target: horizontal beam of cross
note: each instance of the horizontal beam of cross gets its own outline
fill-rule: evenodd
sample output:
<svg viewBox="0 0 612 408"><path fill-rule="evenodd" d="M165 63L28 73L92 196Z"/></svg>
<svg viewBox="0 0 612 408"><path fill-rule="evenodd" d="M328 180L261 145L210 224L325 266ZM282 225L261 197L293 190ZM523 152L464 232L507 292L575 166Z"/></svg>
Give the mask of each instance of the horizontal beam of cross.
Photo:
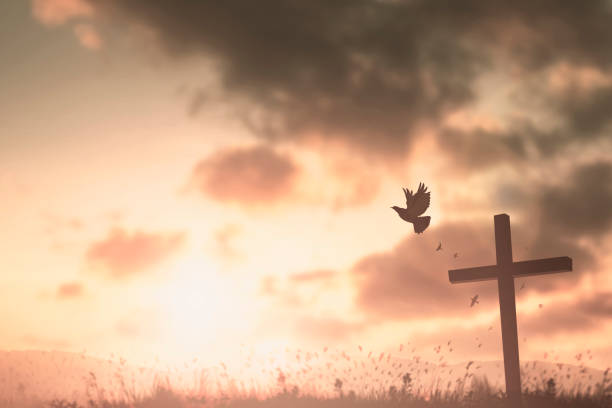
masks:
<svg viewBox="0 0 612 408"><path fill-rule="evenodd" d="M515 277L530 276L547 274L572 270L572 259L568 257L556 257L536 260L514 262L511 264L502 266L494 265L461 269L448 270L450 283L456 283L480 281L497 279L501 273L508 273Z"/></svg>

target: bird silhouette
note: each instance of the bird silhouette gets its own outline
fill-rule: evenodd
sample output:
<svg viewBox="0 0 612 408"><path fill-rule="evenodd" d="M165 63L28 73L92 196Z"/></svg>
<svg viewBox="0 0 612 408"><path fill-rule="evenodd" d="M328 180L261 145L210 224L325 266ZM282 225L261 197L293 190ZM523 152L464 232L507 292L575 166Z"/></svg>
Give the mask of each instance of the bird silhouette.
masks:
<svg viewBox="0 0 612 408"><path fill-rule="evenodd" d="M438 247L437 246L436 251L440 251L442 249L442 245L441 242L439 242Z"/></svg>
<svg viewBox="0 0 612 408"><path fill-rule="evenodd" d="M476 304L479 304L478 297L479 299L479 295L477 293L475 296L471 298L471 302L470 307L472 307Z"/></svg>
<svg viewBox="0 0 612 408"><path fill-rule="evenodd" d="M402 208L397 206L390 207L397 212L401 219L402 219L413 224L415 233L422 233L429 225L431 217L427 216L419 217L426 211L430 204L430 194L424 184L420 183L417 192L413 194L413 192L405 188L403 189L406 199L406 208Z"/></svg>

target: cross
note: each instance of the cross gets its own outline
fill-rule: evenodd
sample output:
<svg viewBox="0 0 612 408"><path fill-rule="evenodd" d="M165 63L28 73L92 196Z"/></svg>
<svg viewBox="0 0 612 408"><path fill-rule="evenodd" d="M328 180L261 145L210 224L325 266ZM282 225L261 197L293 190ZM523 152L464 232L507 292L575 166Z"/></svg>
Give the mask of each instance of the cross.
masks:
<svg viewBox="0 0 612 408"><path fill-rule="evenodd" d="M448 270L450 283L458 283L488 280L498 280L498 285L503 351L506 388L506 394L512 406L521 407L521 388L516 314L514 278L519 277L554 273L572 270L572 259L568 257L559 257L517 262L513 262L510 227L510 220L508 214L499 214L494 216L496 256L496 265L460 269Z"/></svg>

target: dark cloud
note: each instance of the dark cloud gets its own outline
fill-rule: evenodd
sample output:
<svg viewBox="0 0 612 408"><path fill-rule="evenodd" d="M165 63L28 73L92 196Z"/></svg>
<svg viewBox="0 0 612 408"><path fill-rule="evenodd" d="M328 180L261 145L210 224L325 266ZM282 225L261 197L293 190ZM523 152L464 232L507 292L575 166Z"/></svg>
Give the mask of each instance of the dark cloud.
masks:
<svg viewBox="0 0 612 408"><path fill-rule="evenodd" d="M506 66L520 74L521 81L547 74L549 69L559 63L608 69L612 64L612 15L609 3L604 0L585 2L544 0L540 2L466 1L458 5L447 0L379 1L374 0L308 1L265 0L250 4L241 1L97 0L88 0L100 15L148 27L156 36L158 43L172 56L202 54L217 61L224 94L242 108L242 118L259 136L298 138L315 135L339 139L371 153L385 153L391 157L404 154L415 134L415 126L424 121L435 123L446 114L458 108L470 107L476 98L475 79L497 66ZM537 141L543 148L572 139L601 129L611 102L608 90L593 94L589 100L575 103L570 99L557 103L556 111L570 122L563 137L553 138L539 130ZM454 147L474 139L487 140L485 149L509 159L524 152L524 136L508 134L493 138L485 134L467 135L444 135ZM199 94L189 109L193 114L203 102ZM525 94L534 99L532 88ZM467 150L456 154L480 153Z"/></svg>
<svg viewBox="0 0 612 408"><path fill-rule="evenodd" d="M587 298L583 297L573 301L560 302L556 302L549 305L544 304L542 309L538 309L538 311L528 315L519 317L518 322L521 336L548 336L558 333L570 333L574 332L583 333L591 330L600 328L605 324L612 320L612 293L599 291L591 294Z"/></svg>
<svg viewBox="0 0 612 408"><path fill-rule="evenodd" d="M86 253L86 258L90 263L102 266L111 278L122 278L141 273L165 259L179 248L185 240L184 233L151 233L140 231L128 232L120 228L113 228L109 233L107 237L100 241L92 243Z"/></svg>
<svg viewBox="0 0 612 408"><path fill-rule="evenodd" d="M608 233L612 224L612 162L598 162L577 167L565 183L545 188L540 193L541 220L542 228L550 229L554 234L562 234L573 240L584 236L597 237Z"/></svg>
<svg viewBox="0 0 612 408"><path fill-rule="evenodd" d="M580 244L581 239L585 238L598 245L603 237L608 236L612 222L612 163L607 161L599 161L586 164L576 165L561 182L554 180L542 182L532 185L525 183L501 183L493 197L494 205L522 213L522 222L512 226L515 260L537 259L558 256L570 256L573 260L574 271L570 275L529 278L534 280L530 286L544 291L563 284L561 281L573 284L586 273L597 273L599 269L598 258L592 249Z"/></svg>
<svg viewBox="0 0 612 408"><path fill-rule="evenodd" d="M583 95L570 88L562 97L555 98L556 103L555 107L560 114L560 117L565 118L567 125L573 136L581 142L585 142L600 135L602 131L609 130L608 128L612 122L609 112L612 105L612 85L600 86Z"/></svg>
<svg viewBox="0 0 612 408"><path fill-rule="evenodd" d="M59 286L57 290L57 299L63 299L74 298L79 297L83 295L84 291L83 285L77 282L70 283L66 283Z"/></svg>
<svg viewBox="0 0 612 408"><path fill-rule="evenodd" d="M476 127L469 130L462 130L445 127L441 128L439 134L440 147L449 155L460 168L471 170L477 170L489 167L501 163L527 164L527 160L533 157L529 152L529 146L533 145L533 140L538 140L549 135L534 127L528 120L516 120L508 130L495 130Z"/></svg>
<svg viewBox="0 0 612 408"><path fill-rule="evenodd" d="M269 138L280 137L298 138L312 134L349 140L353 146L394 154L403 151L409 140L409 133L420 120L440 117L444 113L473 99L471 85L482 65L484 59L464 40L472 22L465 18L458 19L423 2L386 3L368 0L328 2L320 0L308 2L272 0L250 4L238 1L223 2L207 1L132 1L91 2L100 10L147 26L155 32L161 45L172 55L203 54L216 59L222 75L222 86L227 95L246 109L241 117L258 135ZM191 105L191 111L198 106L199 102Z"/></svg>
<svg viewBox="0 0 612 408"><path fill-rule="evenodd" d="M446 316L460 314L468 316L476 310L470 308L470 297L479 294L482 300L478 307L494 307L497 296L497 286L494 281L451 285L448 278L448 269L495 264L495 254L492 221L490 225L480 224L448 224L431 229L422 235L409 237L400 242L391 252L370 255L357 262L351 272L358 291L356 299L357 305L366 311L387 319L391 318L402 319L414 317ZM443 250L435 251L439 241L443 242ZM452 257L455 252L459 254L458 258Z"/></svg>
<svg viewBox="0 0 612 408"><path fill-rule="evenodd" d="M270 147L262 146L235 148L218 151L196 165L193 174L193 183L201 192L219 201L232 202L245 206L271 203L285 198L292 190L298 170L297 166L289 156L278 153Z"/></svg>
<svg viewBox="0 0 612 408"><path fill-rule="evenodd" d="M421 317L463 315L468 316L480 308L496 308L498 304L497 286L495 281L450 284L447 270L495 264L494 222L492 216L489 222L475 221L445 224L432 228L422 235L410 235L389 252L369 255L357 262L351 272L357 290L356 305L367 312L386 319L404 319ZM554 235L554 232L542 231L532 228L531 220L520 222L511 218L511 225L514 260L518 261L570 255L574 261L574 272L527 278L527 290L546 291L571 289L588 273L597 272L586 267L593 265L593 255L573 242ZM470 308L470 298L479 293L480 304ZM547 242L538 242L542 234L546 234ZM438 242L442 243L442 251L435 251Z"/></svg>

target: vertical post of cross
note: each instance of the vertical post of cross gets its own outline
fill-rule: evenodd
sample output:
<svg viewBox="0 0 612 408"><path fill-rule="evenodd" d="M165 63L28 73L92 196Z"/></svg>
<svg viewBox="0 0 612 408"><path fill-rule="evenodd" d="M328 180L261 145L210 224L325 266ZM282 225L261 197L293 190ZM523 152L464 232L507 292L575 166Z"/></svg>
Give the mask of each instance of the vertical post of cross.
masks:
<svg viewBox="0 0 612 408"><path fill-rule="evenodd" d="M498 288L499 294L500 312L506 388L507 395L512 407L521 407L521 387L519 357L517 325L514 279L511 269L513 263L510 224L509 216L505 213L494 216L496 252L497 265L499 269Z"/></svg>

